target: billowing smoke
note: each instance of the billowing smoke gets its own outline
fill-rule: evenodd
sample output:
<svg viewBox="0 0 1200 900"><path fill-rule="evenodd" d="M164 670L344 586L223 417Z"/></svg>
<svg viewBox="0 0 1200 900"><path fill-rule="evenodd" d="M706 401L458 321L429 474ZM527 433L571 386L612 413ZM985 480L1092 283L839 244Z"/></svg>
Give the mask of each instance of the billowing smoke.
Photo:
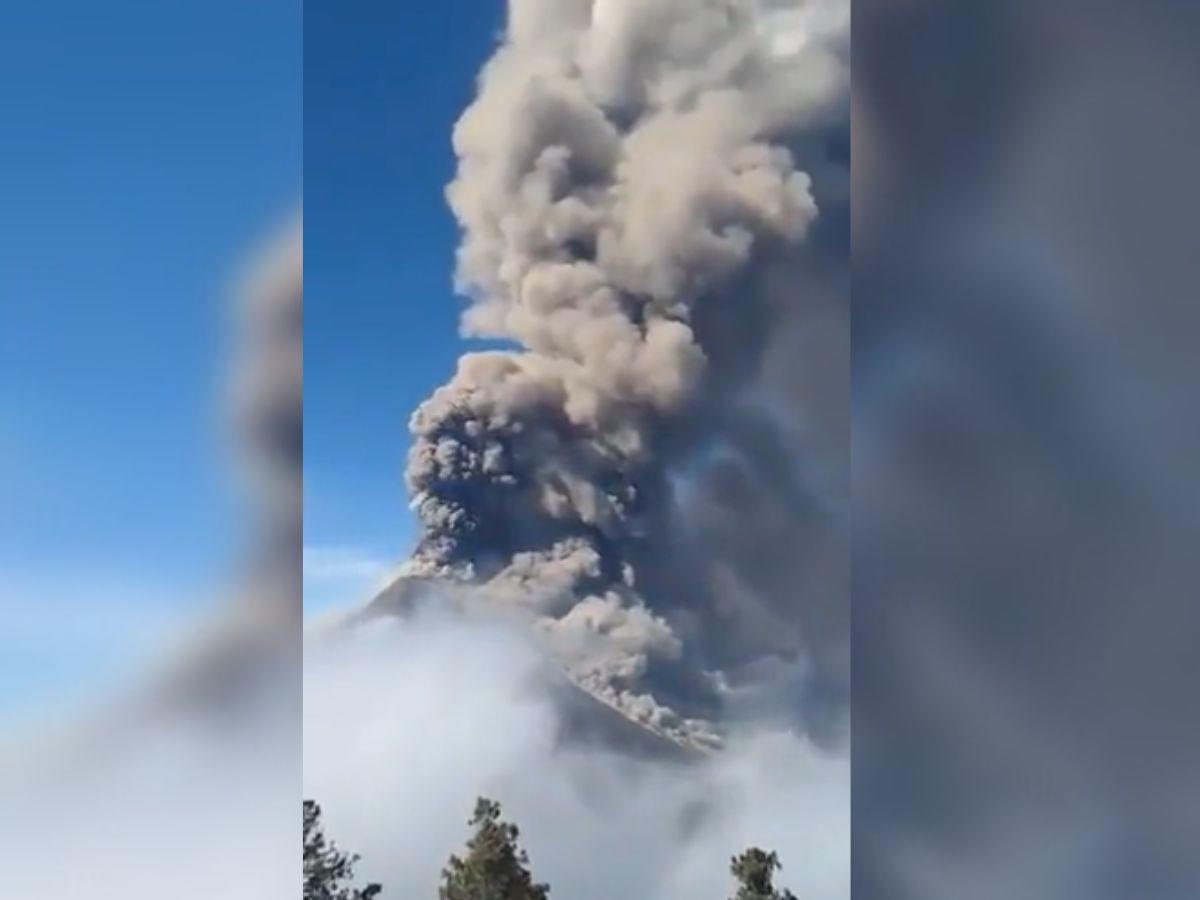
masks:
<svg viewBox="0 0 1200 900"><path fill-rule="evenodd" d="M511 0L507 30L453 136L459 166L447 197L463 231L456 283L469 300L463 332L505 347L463 356L452 379L415 411L406 480L422 535L403 579L436 579L533 623L578 685L639 723L690 746L713 746L721 719L780 711L814 725L836 724L848 693L846 501L848 377L849 3L842 0Z"/></svg>

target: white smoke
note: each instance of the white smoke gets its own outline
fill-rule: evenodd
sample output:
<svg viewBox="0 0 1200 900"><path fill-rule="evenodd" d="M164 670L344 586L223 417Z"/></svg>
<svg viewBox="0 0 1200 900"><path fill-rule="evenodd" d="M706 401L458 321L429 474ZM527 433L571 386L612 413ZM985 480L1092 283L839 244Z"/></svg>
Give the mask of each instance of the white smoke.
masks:
<svg viewBox="0 0 1200 900"><path fill-rule="evenodd" d="M305 664L305 794L322 802L328 834L346 848L362 854L359 875L383 883L386 897L433 896L442 865L467 839L465 820L478 794L494 797L520 826L536 877L551 884L552 896L580 900L608 900L613 896L657 900L727 895L729 857L752 844L777 849L785 864L783 882L807 900L843 900L849 896L849 758L825 753L794 733L770 729L732 737L723 753L702 762L667 762L633 758L615 751L561 747L558 703L547 687L554 675L528 634L505 623L457 614L443 603L429 603L406 622L379 622L350 636L309 634Z"/></svg>

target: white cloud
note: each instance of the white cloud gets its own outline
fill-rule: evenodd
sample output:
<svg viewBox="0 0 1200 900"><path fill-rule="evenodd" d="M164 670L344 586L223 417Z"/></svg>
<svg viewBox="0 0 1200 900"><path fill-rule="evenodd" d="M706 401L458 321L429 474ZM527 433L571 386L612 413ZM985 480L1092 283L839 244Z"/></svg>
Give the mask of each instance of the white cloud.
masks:
<svg viewBox="0 0 1200 900"><path fill-rule="evenodd" d="M304 785L306 795L322 803L330 836L362 857L361 875L384 884L387 896L429 896L435 891L441 866L467 839L465 822L476 794L494 796L519 825L537 877L550 882L553 896L576 900L718 898L729 894L728 858L750 844L777 849L786 865L783 882L806 900L842 900L849 897L849 759L825 754L792 733L743 734L710 761L691 764L652 762L602 750L560 747L558 712L548 689L547 664L527 637L500 623L466 621L447 610L424 609L411 621L382 623L351 633L310 635L305 654Z"/></svg>

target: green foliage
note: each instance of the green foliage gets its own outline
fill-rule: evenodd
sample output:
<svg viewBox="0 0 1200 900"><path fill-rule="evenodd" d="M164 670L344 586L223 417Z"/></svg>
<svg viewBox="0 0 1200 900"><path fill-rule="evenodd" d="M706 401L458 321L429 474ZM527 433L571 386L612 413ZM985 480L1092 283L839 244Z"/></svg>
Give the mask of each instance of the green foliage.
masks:
<svg viewBox="0 0 1200 900"><path fill-rule="evenodd" d="M382 888L376 883L360 889L351 886L354 866L359 856L342 853L333 842L325 838L320 820L321 814L320 806L315 801L305 800L303 806L303 900L371 900L380 894Z"/></svg>
<svg viewBox="0 0 1200 900"><path fill-rule="evenodd" d="M468 823L474 830L463 857L452 855L442 874L442 885L439 890L439 900L548 900L549 885L534 883L528 868L528 854L518 846L519 828L500 819L501 807L495 802L481 797L477 801L473 816Z"/></svg>
<svg viewBox="0 0 1200 900"><path fill-rule="evenodd" d="M774 873L783 868L776 853L764 851L758 848L750 848L732 859L731 870L738 883L738 891L730 900L797 900L789 890L778 891L773 885Z"/></svg>

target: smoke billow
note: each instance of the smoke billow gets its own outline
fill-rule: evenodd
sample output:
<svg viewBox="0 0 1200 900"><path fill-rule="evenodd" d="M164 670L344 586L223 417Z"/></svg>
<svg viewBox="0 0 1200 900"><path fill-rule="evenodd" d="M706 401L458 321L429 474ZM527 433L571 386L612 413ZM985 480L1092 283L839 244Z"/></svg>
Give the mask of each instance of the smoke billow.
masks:
<svg viewBox="0 0 1200 900"><path fill-rule="evenodd" d="M499 341L510 348L465 354L452 378L415 411L406 480L422 535L402 578L437 580L532 622L579 686L652 730L691 746L713 746L720 720L784 710L789 720L836 726L848 694L846 490L848 380L849 4L841 0L512 0L502 45L481 74L478 95L453 132L459 169L447 196L462 230L456 284L471 301L462 319L465 335Z"/></svg>

